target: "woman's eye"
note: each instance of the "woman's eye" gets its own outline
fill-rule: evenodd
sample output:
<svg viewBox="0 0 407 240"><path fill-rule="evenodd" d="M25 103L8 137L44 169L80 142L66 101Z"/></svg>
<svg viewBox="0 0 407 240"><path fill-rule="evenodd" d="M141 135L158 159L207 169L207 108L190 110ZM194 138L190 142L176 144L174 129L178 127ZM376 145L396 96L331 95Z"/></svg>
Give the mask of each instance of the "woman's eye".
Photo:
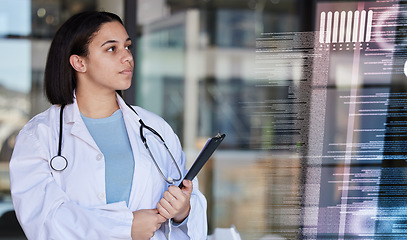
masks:
<svg viewBox="0 0 407 240"><path fill-rule="evenodd" d="M125 49L130 50L132 47L132 45L128 45L130 46L125 47Z"/></svg>
<svg viewBox="0 0 407 240"><path fill-rule="evenodd" d="M115 50L115 47L111 47L106 51L111 52Z"/></svg>

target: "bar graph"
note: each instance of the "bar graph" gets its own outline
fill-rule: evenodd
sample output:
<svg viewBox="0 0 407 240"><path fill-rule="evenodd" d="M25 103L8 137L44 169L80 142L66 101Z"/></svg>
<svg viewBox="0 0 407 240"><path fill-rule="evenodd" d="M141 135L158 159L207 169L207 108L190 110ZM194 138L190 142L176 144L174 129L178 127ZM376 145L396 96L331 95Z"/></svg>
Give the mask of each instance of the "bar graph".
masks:
<svg viewBox="0 0 407 240"><path fill-rule="evenodd" d="M321 43L348 43L365 42L369 42L371 39L372 21L374 12L370 9L367 13L364 9L363 11L349 11L321 12L320 16L319 41Z"/></svg>

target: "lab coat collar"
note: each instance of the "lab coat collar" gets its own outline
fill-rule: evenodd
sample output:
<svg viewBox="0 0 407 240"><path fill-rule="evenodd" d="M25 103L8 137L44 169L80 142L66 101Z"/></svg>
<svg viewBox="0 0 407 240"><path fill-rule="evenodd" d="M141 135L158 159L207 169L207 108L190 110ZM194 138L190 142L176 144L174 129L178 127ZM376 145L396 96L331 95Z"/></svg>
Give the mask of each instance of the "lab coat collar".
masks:
<svg viewBox="0 0 407 240"><path fill-rule="evenodd" d="M76 98L76 92L74 89L73 96L73 104L69 104L65 106L64 111L64 115L63 113L64 118L64 122L67 123L83 122L82 118L81 118L79 109ZM79 121L80 120L82 121Z"/></svg>
<svg viewBox="0 0 407 240"><path fill-rule="evenodd" d="M72 124L73 122L73 126L71 132L75 135L77 135L87 142L89 143L94 143L94 146L91 144L93 147L97 145L95 144L93 139L89 133L85 135L79 133L82 131L85 132L89 132L87 131L83 131L83 129L87 127L86 126L81 116L76 97L76 94L74 90L73 104L66 105L64 109L63 118L64 116L64 122L68 124ZM116 92L116 99L122 112L123 112L123 115L134 115L138 125L140 117L133 112L126 104L122 98Z"/></svg>
<svg viewBox="0 0 407 240"><path fill-rule="evenodd" d="M67 123L72 123L83 122L79 109L76 98L76 94L74 90L73 104L66 105L64 109L64 122ZM127 105L120 95L116 93L116 99L123 114L134 114L134 113ZM140 118L138 115L134 115L136 116L136 121L138 122Z"/></svg>
<svg viewBox="0 0 407 240"><path fill-rule="evenodd" d="M133 185L132 190L129 201L129 208L134 210L135 209L139 209L140 207L148 207L146 206L139 206L143 201L143 197L145 197L146 188L147 184L143 184L143 182L151 181L151 172L157 170L153 168L152 160L147 155L146 150L141 142L139 133L140 122L139 124L140 116L134 113L120 96L121 95L116 94L117 101L121 110L122 111L128 135L133 151L135 165L133 179ZM144 155L145 157L141 156ZM147 206L152 207L154 206Z"/></svg>
<svg viewBox="0 0 407 240"><path fill-rule="evenodd" d="M75 95L74 93L74 103L65 106L63 114L65 124L72 124L72 127L70 133L75 136L81 139L95 149L97 149L100 153L100 150L92 137L87 129L87 128L81 116Z"/></svg>
<svg viewBox="0 0 407 240"><path fill-rule="evenodd" d="M132 146L135 164L133 179L133 185L129 201L129 209L138 209L143 200L142 198L144 194L134 194L137 193L145 193L147 185L142 182L150 181L151 175L151 171L155 171L152 163L148 156L143 158L141 152L147 151L146 150L140 140L139 129L140 125L139 121L140 117L133 112L127 105L123 99L116 92L116 99L122 112L131 146ZM75 95L74 93L74 103L64 107L64 120L65 124L73 124L71 130L71 134L81 139L92 147L96 149L100 152L100 150L87 129L85 124L81 116Z"/></svg>
<svg viewBox="0 0 407 240"><path fill-rule="evenodd" d="M123 99L117 92L116 94L116 98L120 108L124 115L131 114L129 115L134 115L136 121L139 126L140 124L139 125L140 116L138 114L134 114L133 109L132 111Z"/></svg>

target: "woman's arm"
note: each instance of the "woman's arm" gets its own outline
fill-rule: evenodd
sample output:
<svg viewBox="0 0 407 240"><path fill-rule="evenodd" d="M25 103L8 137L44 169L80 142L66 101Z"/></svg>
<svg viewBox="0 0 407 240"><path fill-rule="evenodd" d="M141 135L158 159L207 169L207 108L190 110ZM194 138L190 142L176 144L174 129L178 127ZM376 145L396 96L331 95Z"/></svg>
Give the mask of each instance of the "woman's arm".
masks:
<svg viewBox="0 0 407 240"><path fill-rule="evenodd" d="M17 217L28 239L130 239L133 216L132 212L127 208L125 203L105 204L95 207L90 207L80 206L78 203L71 201L69 197L54 180L49 165L49 153L46 152L45 143L41 143L35 135L29 132L22 131L17 138L12 158L10 164L10 169L11 191L14 205ZM83 193L85 198L87 193Z"/></svg>

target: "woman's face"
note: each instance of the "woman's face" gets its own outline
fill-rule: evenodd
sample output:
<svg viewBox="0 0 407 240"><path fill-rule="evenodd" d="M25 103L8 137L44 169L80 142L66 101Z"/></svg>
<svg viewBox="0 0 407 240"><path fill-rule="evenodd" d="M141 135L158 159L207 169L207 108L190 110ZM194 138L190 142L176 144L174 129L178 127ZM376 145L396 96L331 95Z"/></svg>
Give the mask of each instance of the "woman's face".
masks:
<svg viewBox="0 0 407 240"><path fill-rule="evenodd" d="M83 81L83 85L87 88L88 91L94 90L99 91L109 91L124 90L130 88L134 64L132 55L130 51L131 41L125 29L122 24L116 21L105 23L101 26L99 31L95 33L88 47L88 56L84 57L84 72L80 73L81 77L78 78L79 81Z"/></svg>

